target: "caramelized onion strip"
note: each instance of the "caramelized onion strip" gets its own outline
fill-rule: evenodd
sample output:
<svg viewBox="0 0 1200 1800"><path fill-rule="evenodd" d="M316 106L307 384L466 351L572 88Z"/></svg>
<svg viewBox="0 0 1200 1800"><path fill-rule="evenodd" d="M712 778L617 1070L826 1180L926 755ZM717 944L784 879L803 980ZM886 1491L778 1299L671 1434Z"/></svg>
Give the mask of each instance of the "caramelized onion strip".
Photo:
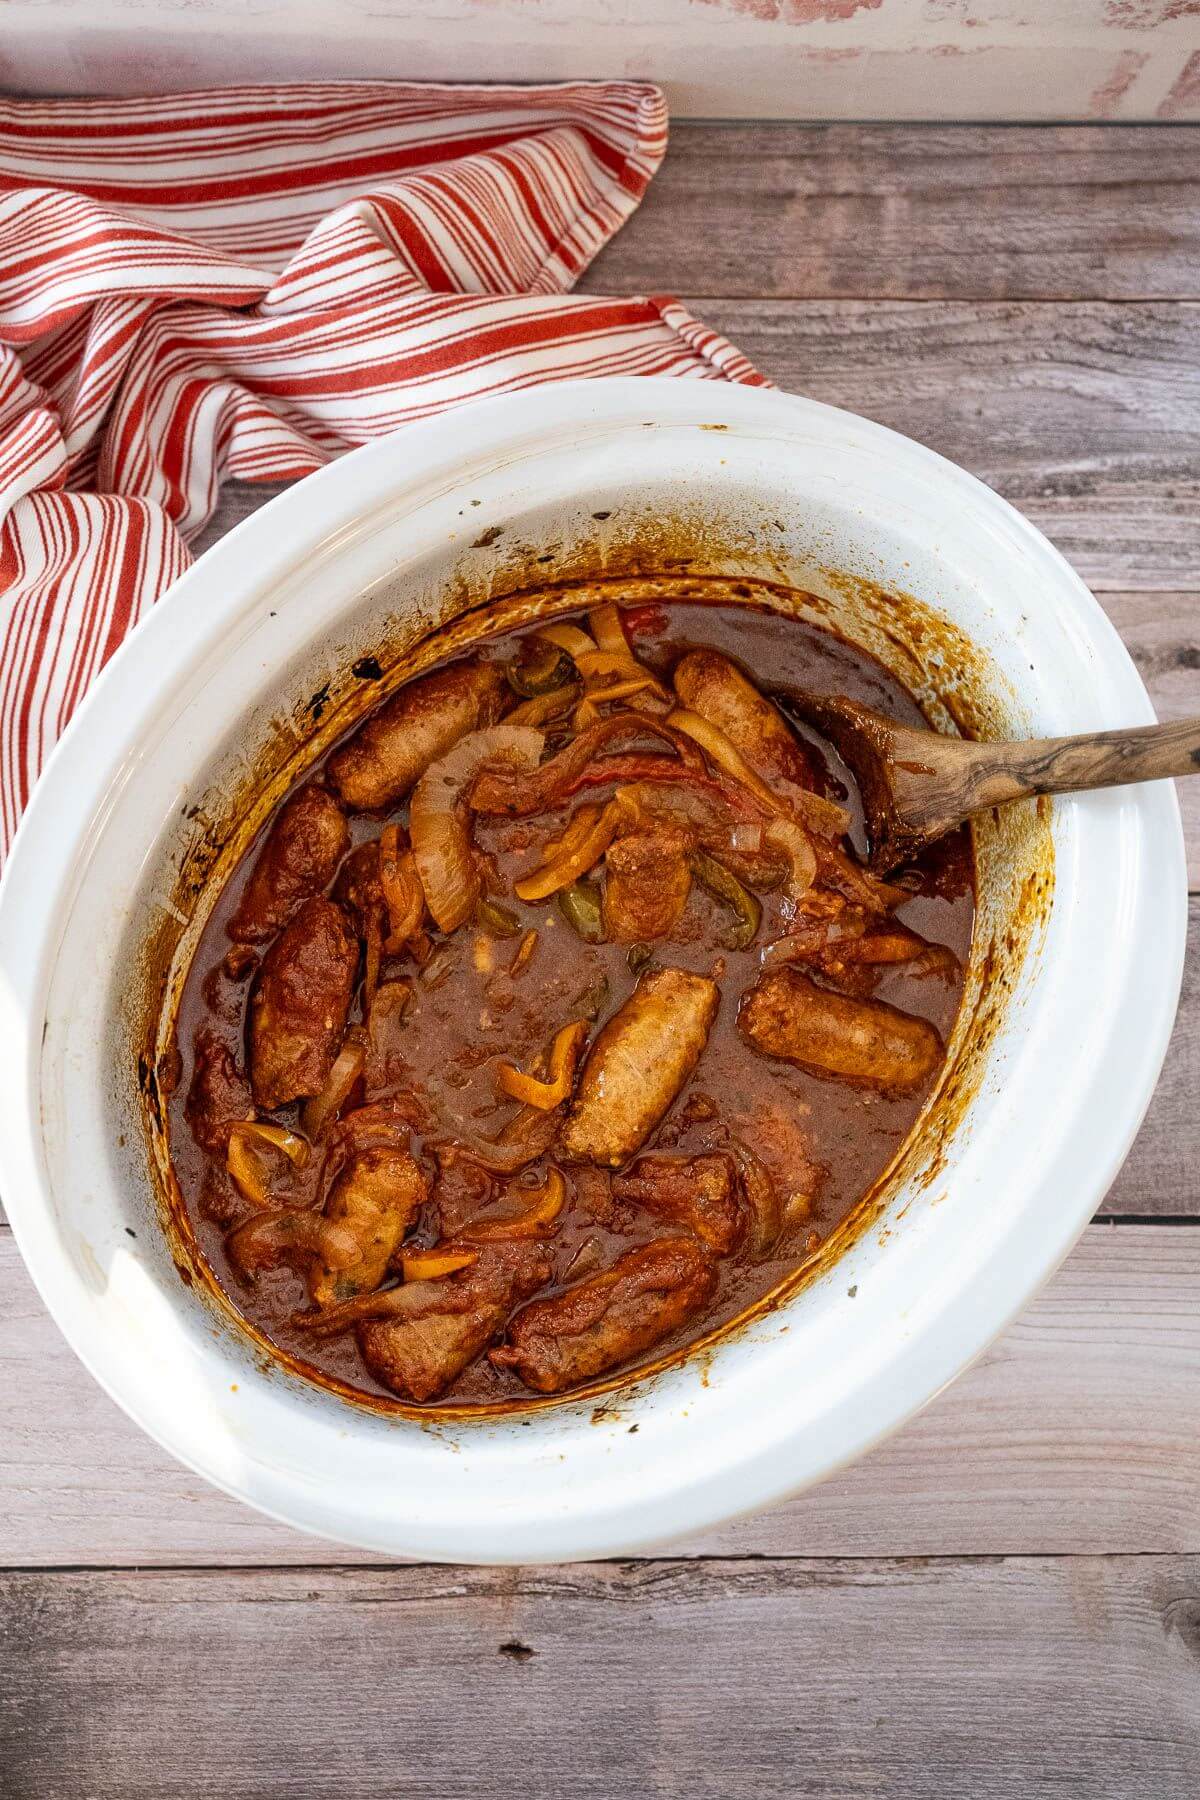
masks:
<svg viewBox="0 0 1200 1800"><path fill-rule="evenodd" d="M311 1147L304 1137L277 1125L252 1121L237 1121L230 1127L226 1163L228 1172L243 1196L257 1206L266 1206L269 1201L269 1154L283 1154L296 1169L305 1167Z"/></svg>
<svg viewBox="0 0 1200 1800"><path fill-rule="evenodd" d="M544 745L543 734L531 728L502 725L467 734L447 755L431 765L414 788L410 804L410 835L416 868L430 913L440 930L450 934L469 919L481 894L481 880L472 849L468 816L463 800L469 786L489 764L503 762L505 776L519 784L533 782Z"/></svg>
<svg viewBox="0 0 1200 1800"><path fill-rule="evenodd" d="M616 836L624 817L623 809L615 802L610 802L586 832L570 850L515 884L515 892L520 899L529 902L544 899L569 886L593 867Z"/></svg>
<svg viewBox="0 0 1200 1800"><path fill-rule="evenodd" d="M320 1094L306 1101L302 1110L301 1121L307 1135L312 1141L320 1138L330 1120L336 1117L362 1073L366 1058L366 1047L359 1036L348 1036L334 1063L324 1087Z"/></svg>
<svg viewBox="0 0 1200 1800"><path fill-rule="evenodd" d="M522 1073L511 1064L501 1063L496 1070L496 1084L506 1095L540 1111L549 1112L561 1105L571 1094L575 1074L588 1033L588 1021L578 1020L564 1027L555 1035L546 1062L548 1066L548 1079L544 1081Z"/></svg>
<svg viewBox="0 0 1200 1800"><path fill-rule="evenodd" d="M540 1188L517 1191L517 1196L524 1204L521 1211L511 1215L495 1217L479 1217L459 1230L458 1238L469 1243L484 1243L536 1237L546 1234L554 1224L563 1208L566 1196L566 1181L558 1169L551 1168Z"/></svg>

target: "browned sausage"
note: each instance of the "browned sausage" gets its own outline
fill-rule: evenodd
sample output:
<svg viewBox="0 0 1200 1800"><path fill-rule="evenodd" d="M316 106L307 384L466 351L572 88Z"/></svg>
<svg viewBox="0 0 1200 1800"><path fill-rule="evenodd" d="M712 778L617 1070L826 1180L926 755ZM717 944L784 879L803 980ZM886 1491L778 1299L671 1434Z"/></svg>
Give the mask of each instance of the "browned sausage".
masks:
<svg viewBox="0 0 1200 1800"><path fill-rule="evenodd" d="M476 1264L456 1275L438 1280L411 1283L402 1290L407 1304L407 1317L362 1323L356 1331L362 1357L377 1379L403 1398L420 1403L440 1396L501 1328L512 1307L549 1281L553 1263L542 1246L527 1243L498 1245L481 1250Z"/></svg>
<svg viewBox="0 0 1200 1800"><path fill-rule="evenodd" d="M732 1155L716 1152L693 1156L649 1155L639 1158L627 1172L612 1179L612 1194L620 1203L642 1207L658 1218L681 1225L716 1255L726 1255L735 1248L745 1231L745 1216L739 1202L738 1171Z"/></svg>
<svg viewBox="0 0 1200 1800"><path fill-rule="evenodd" d="M428 1193L428 1181L411 1154L409 1130L402 1120L384 1106L373 1106L351 1113L336 1129L331 1145L331 1157L343 1160L324 1205L325 1218L349 1229L358 1241L361 1255L354 1263L335 1269L315 1261L309 1287L315 1304L325 1307L377 1289Z"/></svg>
<svg viewBox="0 0 1200 1800"><path fill-rule="evenodd" d="M269 1111L296 1098L317 1095L324 1086L343 1039L359 963L359 943L342 908L322 896L308 900L266 953L250 999L249 1056L253 1096L258 1105Z"/></svg>
<svg viewBox="0 0 1200 1800"><path fill-rule="evenodd" d="M335 799L323 788L308 784L289 799L276 818L228 926L228 936L236 942L250 944L263 943L282 929L304 900L327 889L350 842L346 817Z"/></svg>
<svg viewBox="0 0 1200 1800"><path fill-rule="evenodd" d="M211 1155L224 1157L228 1148L230 1129L236 1123L253 1120L255 1115L249 1084L239 1069L227 1044L211 1029L203 1026L196 1034L194 1046L194 1071L185 1106L185 1114L193 1136L198 1145Z"/></svg>
<svg viewBox="0 0 1200 1800"><path fill-rule="evenodd" d="M359 812L386 809L402 798L431 764L454 746L463 735L497 719L505 690L504 674L496 664L457 664L408 684L369 718L330 759L327 772L346 805Z"/></svg>
<svg viewBox="0 0 1200 1800"><path fill-rule="evenodd" d="M627 1252L609 1269L550 1298L531 1302L510 1321L507 1343L490 1354L497 1368L513 1368L526 1385L541 1393L555 1393L596 1376L645 1351L681 1326L710 1301L718 1283L717 1265L693 1238L661 1238Z"/></svg>
<svg viewBox="0 0 1200 1800"><path fill-rule="evenodd" d="M360 938L367 938L373 914L378 924L385 905L380 877L379 839L372 839L357 845L343 861L333 892L333 898L349 912Z"/></svg>
<svg viewBox="0 0 1200 1800"><path fill-rule="evenodd" d="M686 830L667 826L652 832L635 833L612 844L606 856L603 916L606 933L612 941L625 943L648 942L669 935L686 905L692 880L686 854L694 841Z"/></svg>
<svg viewBox="0 0 1200 1800"><path fill-rule="evenodd" d="M854 998L824 990L794 968L782 968L764 974L743 1000L737 1023L746 1040L761 1053L795 1063L813 1073L887 1091L911 1089L932 1075L945 1054L940 1036L931 1024L878 1000Z"/></svg>
<svg viewBox="0 0 1200 1800"><path fill-rule="evenodd" d="M730 659L715 651L702 649L690 652L677 665L673 678L676 692L684 705L718 727L731 740L752 767L764 777L779 776L809 790L817 785L812 759L775 706L762 694Z"/></svg>
<svg viewBox="0 0 1200 1800"><path fill-rule="evenodd" d="M719 990L713 980L674 967L645 973L631 996L598 1034L586 1062L561 1137L567 1153L575 1159L616 1166L626 1161L639 1149L680 1092L702 1053L719 1004Z"/></svg>

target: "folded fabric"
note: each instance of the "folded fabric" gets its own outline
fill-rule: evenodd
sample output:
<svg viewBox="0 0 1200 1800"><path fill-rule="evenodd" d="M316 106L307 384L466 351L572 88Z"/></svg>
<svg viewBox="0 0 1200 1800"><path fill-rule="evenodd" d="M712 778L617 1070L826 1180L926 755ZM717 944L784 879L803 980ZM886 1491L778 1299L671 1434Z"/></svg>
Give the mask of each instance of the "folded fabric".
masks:
<svg viewBox="0 0 1200 1800"><path fill-rule="evenodd" d="M519 88L329 83L231 89L135 100L0 102L0 854L6 849L41 766L94 675L190 560L186 546L212 516L223 478L278 481L305 475L344 450L459 402L549 381L610 374L667 374L765 384L742 355L671 299L573 296L569 287L638 203L666 148L663 97L650 85L610 82Z"/></svg>

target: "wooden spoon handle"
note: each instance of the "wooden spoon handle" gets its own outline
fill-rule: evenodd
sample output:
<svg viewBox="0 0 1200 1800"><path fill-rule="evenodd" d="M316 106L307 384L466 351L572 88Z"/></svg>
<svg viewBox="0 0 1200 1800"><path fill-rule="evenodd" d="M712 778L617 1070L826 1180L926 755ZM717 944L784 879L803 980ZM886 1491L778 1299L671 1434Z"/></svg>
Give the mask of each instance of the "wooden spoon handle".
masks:
<svg viewBox="0 0 1200 1800"><path fill-rule="evenodd" d="M1103 788L1200 772L1200 717L1162 725L1101 732L1066 738L992 744L973 744L963 772L960 817L1006 801L1027 796Z"/></svg>

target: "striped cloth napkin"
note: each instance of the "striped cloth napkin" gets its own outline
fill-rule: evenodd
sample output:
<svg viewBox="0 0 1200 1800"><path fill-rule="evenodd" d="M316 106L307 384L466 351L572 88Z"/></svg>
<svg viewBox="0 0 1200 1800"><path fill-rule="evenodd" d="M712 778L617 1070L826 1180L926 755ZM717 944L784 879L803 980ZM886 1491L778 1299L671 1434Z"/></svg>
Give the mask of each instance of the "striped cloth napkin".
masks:
<svg viewBox="0 0 1200 1800"><path fill-rule="evenodd" d="M615 374L668 374L760 383L763 379L731 345L670 299L571 296L572 283L637 205L666 148L666 112L660 92L649 85L619 82L522 88L333 83L227 89L147 99L0 103L0 849L5 851L42 764L97 671L190 560L187 546L213 513L223 478L276 481L305 475L345 450L455 403L552 380Z"/></svg>

